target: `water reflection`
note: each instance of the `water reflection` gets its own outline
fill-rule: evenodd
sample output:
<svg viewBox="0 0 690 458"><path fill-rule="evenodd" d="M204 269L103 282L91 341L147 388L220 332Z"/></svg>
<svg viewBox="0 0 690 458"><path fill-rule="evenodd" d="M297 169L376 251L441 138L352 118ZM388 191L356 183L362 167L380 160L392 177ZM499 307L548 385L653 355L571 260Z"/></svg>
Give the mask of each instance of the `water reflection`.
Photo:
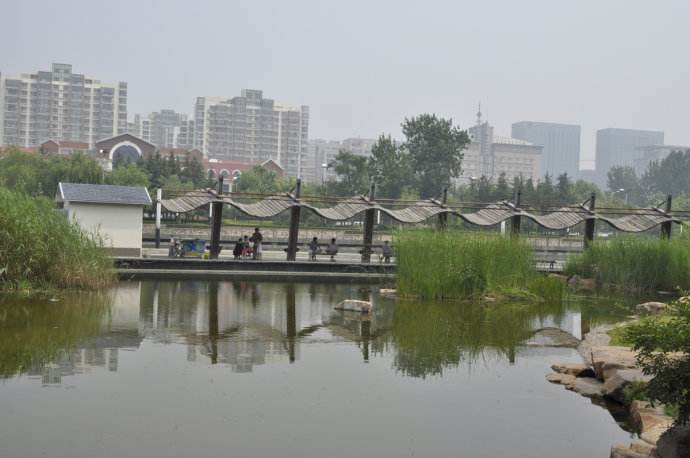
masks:
<svg viewBox="0 0 690 458"><path fill-rule="evenodd" d="M318 343L345 342L356 346L364 363L385 353L391 353L394 368L400 374L412 377L442 376L447 369L463 365L470 368L479 361L504 360L512 364L519 358L534 355L558 354L558 350L543 345L533 338L534 329L557 326L578 338L594 324L619 320L626 312L625 308L567 302L552 304L447 304L395 301L378 296L367 287L352 285L193 281L143 281L121 283L108 294L75 294L56 303L23 299L6 299L0 303L0 377L7 378L22 374L39 379L43 385L60 384L63 377L86 373L92 370L117 371L122 350L137 350L143 343L185 345L187 362L210 365L227 365L236 373L250 373L258 366L280 361L294 363L300 360L303 346ZM372 299L375 312L370 316L333 310L334 305L344 298Z"/></svg>

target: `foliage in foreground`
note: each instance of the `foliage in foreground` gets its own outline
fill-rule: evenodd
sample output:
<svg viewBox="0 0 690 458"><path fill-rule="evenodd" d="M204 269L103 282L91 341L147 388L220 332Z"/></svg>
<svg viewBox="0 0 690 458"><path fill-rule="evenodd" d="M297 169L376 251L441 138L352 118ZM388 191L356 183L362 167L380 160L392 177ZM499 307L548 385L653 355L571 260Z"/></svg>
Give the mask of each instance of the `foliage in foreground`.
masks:
<svg viewBox="0 0 690 458"><path fill-rule="evenodd" d="M397 259L397 280L399 294L406 296L417 296L429 299L460 299L477 297L487 291L495 292L524 291L538 279L532 250L526 241L496 234L425 230L410 230L397 233L394 240ZM542 290L545 285L538 285Z"/></svg>
<svg viewBox="0 0 690 458"><path fill-rule="evenodd" d="M678 424L687 424L690 419L690 296L685 296L671 304L666 315L643 320L626 327L626 340L630 341L634 349L638 351L638 361L646 374L653 376L652 380L647 384L646 393L650 399L674 407L675 419Z"/></svg>
<svg viewBox="0 0 690 458"><path fill-rule="evenodd" d="M664 240L652 237L638 236L634 237L619 237L609 240L598 240L580 255L569 258L566 268L567 275L578 275L589 278L595 278L597 282L609 287L620 288L633 292L646 292L662 290L690 289L690 241L687 237Z"/></svg>
<svg viewBox="0 0 690 458"><path fill-rule="evenodd" d="M113 279L111 262L102 249L102 242L83 232L75 223L68 222L61 213L55 210L51 201L44 198L34 198L0 187L0 286L12 288L41 287L57 287L98 288L111 283Z"/></svg>

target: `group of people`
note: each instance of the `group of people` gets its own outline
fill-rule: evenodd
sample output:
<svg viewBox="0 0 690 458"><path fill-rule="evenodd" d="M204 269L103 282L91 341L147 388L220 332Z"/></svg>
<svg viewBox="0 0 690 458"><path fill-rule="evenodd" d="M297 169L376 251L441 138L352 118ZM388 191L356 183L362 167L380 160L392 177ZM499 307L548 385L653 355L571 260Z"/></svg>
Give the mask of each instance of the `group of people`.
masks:
<svg viewBox="0 0 690 458"><path fill-rule="evenodd" d="M317 254L321 254L322 252L319 245L318 238L314 236L312 240L308 245L309 251L309 261L315 261ZM338 251L338 247L335 238L332 238L330 243L326 246L325 254L330 255L330 260L335 262L335 257Z"/></svg>
<svg viewBox="0 0 690 458"><path fill-rule="evenodd" d="M256 227L253 234L250 237L246 235L239 238L234 247L233 252L234 259L246 259L250 258L256 260L260 260L262 255L263 249L262 247L263 237L258 227Z"/></svg>

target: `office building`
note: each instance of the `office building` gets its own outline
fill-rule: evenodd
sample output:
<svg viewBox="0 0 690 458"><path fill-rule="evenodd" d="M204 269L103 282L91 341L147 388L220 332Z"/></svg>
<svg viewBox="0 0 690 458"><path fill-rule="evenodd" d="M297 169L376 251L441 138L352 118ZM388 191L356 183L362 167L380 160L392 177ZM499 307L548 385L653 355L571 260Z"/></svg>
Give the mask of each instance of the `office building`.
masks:
<svg viewBox="0 0 690 458"><path fill-rule="evenodd" d="M522 140L543 147L541 170L543 174L549 174L553 177L566 173L573 178L578 174L580 158L580 145L581 129L579 125L573 125L543 122L521 121L512 124L511 134L512 138Z"/></svg>
<svg viewBox="0 0 690 458"><path fill-rule="evenodd" d="M298 177L302 175L303 159L306 155L308 140L309 110L308 106L287 106L265 98L260 90L242 90L241 95L233 98L213 97L198 97L195 106L193 135L195 147L201 149L208 158L244 161L249 162L262 162L272 158L284 168L288 176Z"/></svg>
<svg viewBox="0 0 690 458"><path fill-rule="evenodd" d="M108 84L97 79L72 72L72 65L53 63L50 71L39 71L35 73L12 76L0 74L0 144L27 147L37 147L46 140L83 142L92 147L98 140L127 132L127 83L123 82Z"/></svg>
<svg viewBox="0 0 690 458"><path fill-rule="evenodd" d="M664 133L659 131L634 130L630 129L606 128L597 131L596 142L596 161L597 183L601 186L606 186L607 174L611 167L616 166L627 166L634 167L638 155L637 148L653 145L663 145L664 141Z"/></svg>

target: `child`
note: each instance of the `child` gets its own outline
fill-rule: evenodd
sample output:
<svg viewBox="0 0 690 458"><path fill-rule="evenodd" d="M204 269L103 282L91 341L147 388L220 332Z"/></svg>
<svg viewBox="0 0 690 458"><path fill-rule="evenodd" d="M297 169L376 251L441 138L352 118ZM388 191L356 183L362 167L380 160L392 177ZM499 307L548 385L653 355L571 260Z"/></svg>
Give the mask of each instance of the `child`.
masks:
<svg viewBox="0 0 690 458"><path fill-rule="evenodd" d="M236 243L234 247L233 252L234 259L240 259L243 253L243 249L244 245L242 237L240 237Z"/></svg>
<svg viewBox="0 0 690 458"><path fill-rule="evenodd" d="M389 241L385 240L382 249L382 255L384 263L390 263L390 259L393 254L393 250L389 243Z"/></svg>
<svg viewBox="0 0 690 458"><path fill-rule="evenodd" d="M336 239L332 238L330 243L327 248L326 253L330 255L330 260L335 263L335 255L336 255L338 251L338 247L336 243Z"/></svg>

